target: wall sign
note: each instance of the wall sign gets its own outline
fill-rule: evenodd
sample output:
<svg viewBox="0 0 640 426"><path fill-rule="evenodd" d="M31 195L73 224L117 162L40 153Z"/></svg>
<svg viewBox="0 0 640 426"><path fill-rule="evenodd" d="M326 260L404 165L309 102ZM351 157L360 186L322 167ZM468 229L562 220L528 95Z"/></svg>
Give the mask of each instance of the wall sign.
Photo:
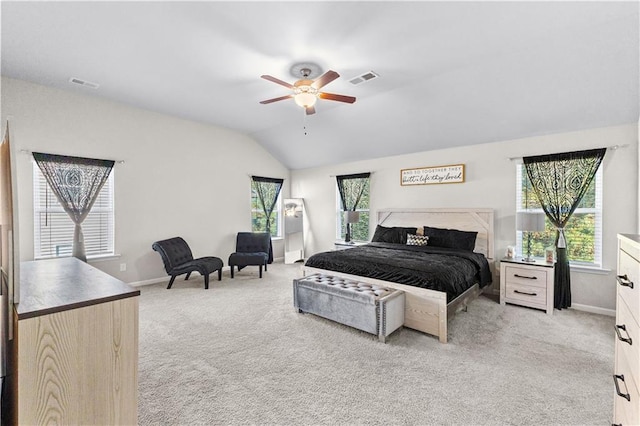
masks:
<svg viewBox="0 0 640 426"><path fill-rule="evenodd" d="M458 164L456 165L451 165L409 169L402 169L400 172L401 182L401 186L436 184L461 183L465 181L465 164Z"/></svg>

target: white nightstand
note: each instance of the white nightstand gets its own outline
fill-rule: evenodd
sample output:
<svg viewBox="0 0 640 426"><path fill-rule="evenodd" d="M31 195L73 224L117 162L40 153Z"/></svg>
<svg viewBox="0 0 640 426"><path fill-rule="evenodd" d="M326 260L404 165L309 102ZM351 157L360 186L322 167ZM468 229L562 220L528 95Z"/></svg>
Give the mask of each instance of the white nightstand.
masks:
<svg viewBox="0 0 640 426"><path fill-rule="evenodd" d="M552 315L554 304L554 264L541 261L531 262L527 262L517 259L509 259L505 258L500 261L500 303L503 305L507 303L545 310L547 314Z"/></svg>
<svg viewBox="0 0 640 426"><path fill-rule="evenodd" d="M341 250L350 249L359 246L367 244L367 242L355 242L347 243L343 241L335 241L334 246L335 246L335 250Z"/></svg>

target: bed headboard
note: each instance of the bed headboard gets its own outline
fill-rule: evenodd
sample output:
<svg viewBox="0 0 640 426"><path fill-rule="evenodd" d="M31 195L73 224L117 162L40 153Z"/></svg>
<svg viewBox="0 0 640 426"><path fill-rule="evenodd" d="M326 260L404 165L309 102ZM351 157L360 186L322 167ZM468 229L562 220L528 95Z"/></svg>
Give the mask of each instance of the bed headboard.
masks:
<svg viewBox="0 0 640 426"><path fill-rule="evenodd" d="M388 227L396 226L421 228L427 226L478 232L474 251L484 254L489 259L494 259L494 210L489 208L430 208L428 209L382 209L377 211L377 224Z"/></svg>

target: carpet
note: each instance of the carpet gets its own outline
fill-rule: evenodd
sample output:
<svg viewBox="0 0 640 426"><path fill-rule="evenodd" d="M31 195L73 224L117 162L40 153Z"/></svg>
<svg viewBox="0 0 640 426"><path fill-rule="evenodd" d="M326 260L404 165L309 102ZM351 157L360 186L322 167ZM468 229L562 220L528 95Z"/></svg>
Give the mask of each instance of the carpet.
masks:
<svg viewBox="0 0 640 426"><path fill-rule="evenodd" d="M612 423L613 395L614 318L572 310L555 310L552 317L541 311L515 306L501 306L494 298L482 296L469 304L467 312L459 312L449 323L449 344L440 344L436 338L405 328L393 333L383 345L375 336L308 314L297 314L292 305L292 279L301 276L301 264L287 265L274 262L259 280L257 268L246 268L232 280L226 271L221 282L212 279L209 290L204 290L202 277L196 275L188 281L177 279L170 291L162 284L140 287L139 418L140 425L282 424L289 425L384 424L403 425L446 424L580 425Z"/></svg>

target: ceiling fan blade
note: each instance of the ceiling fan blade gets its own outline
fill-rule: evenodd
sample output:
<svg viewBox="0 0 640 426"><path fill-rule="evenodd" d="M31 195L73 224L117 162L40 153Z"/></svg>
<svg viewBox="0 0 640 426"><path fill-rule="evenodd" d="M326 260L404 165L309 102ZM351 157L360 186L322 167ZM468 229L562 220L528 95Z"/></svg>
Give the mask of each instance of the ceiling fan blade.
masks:
<svg viewBox="0 0 640 426"><path fill-rule="evenodd" d="M349 103L351 104L355 102L356 98L352 96L350 96L320 92L318 95L319 98L324 99L342 102Z"/></svg>
<svg viewBox="0 0 640 426"><path fill-rule="evenodd" d="M294 86L289 83L286 82L269 75L262 75L261 78L281 85L291 89L294 89Z"/></svg>
<svg viewBox="0 0 640 426"><path fill-rule="evenodd" d="M314 81L310 86L316 89L319 89L331 82L339 77L339 75L336 71L329 70L324 74Z"/></svg>
<svg viewBox="0 0 640 426"><path fill-rule="evenodd" d="M260 104L268 104L274 102L283 100L288 99L293 97L293 95L285 95L287 96L282 96L277 98L267 99L269 100L260 101Z"/></svg>
<svg viewBox="0 0 640 426"><path fill-rule="evenodd" d="M312 106L306 108L306 115L311 115L316 113L314 112L316 112L314 107Z"/></svg>

